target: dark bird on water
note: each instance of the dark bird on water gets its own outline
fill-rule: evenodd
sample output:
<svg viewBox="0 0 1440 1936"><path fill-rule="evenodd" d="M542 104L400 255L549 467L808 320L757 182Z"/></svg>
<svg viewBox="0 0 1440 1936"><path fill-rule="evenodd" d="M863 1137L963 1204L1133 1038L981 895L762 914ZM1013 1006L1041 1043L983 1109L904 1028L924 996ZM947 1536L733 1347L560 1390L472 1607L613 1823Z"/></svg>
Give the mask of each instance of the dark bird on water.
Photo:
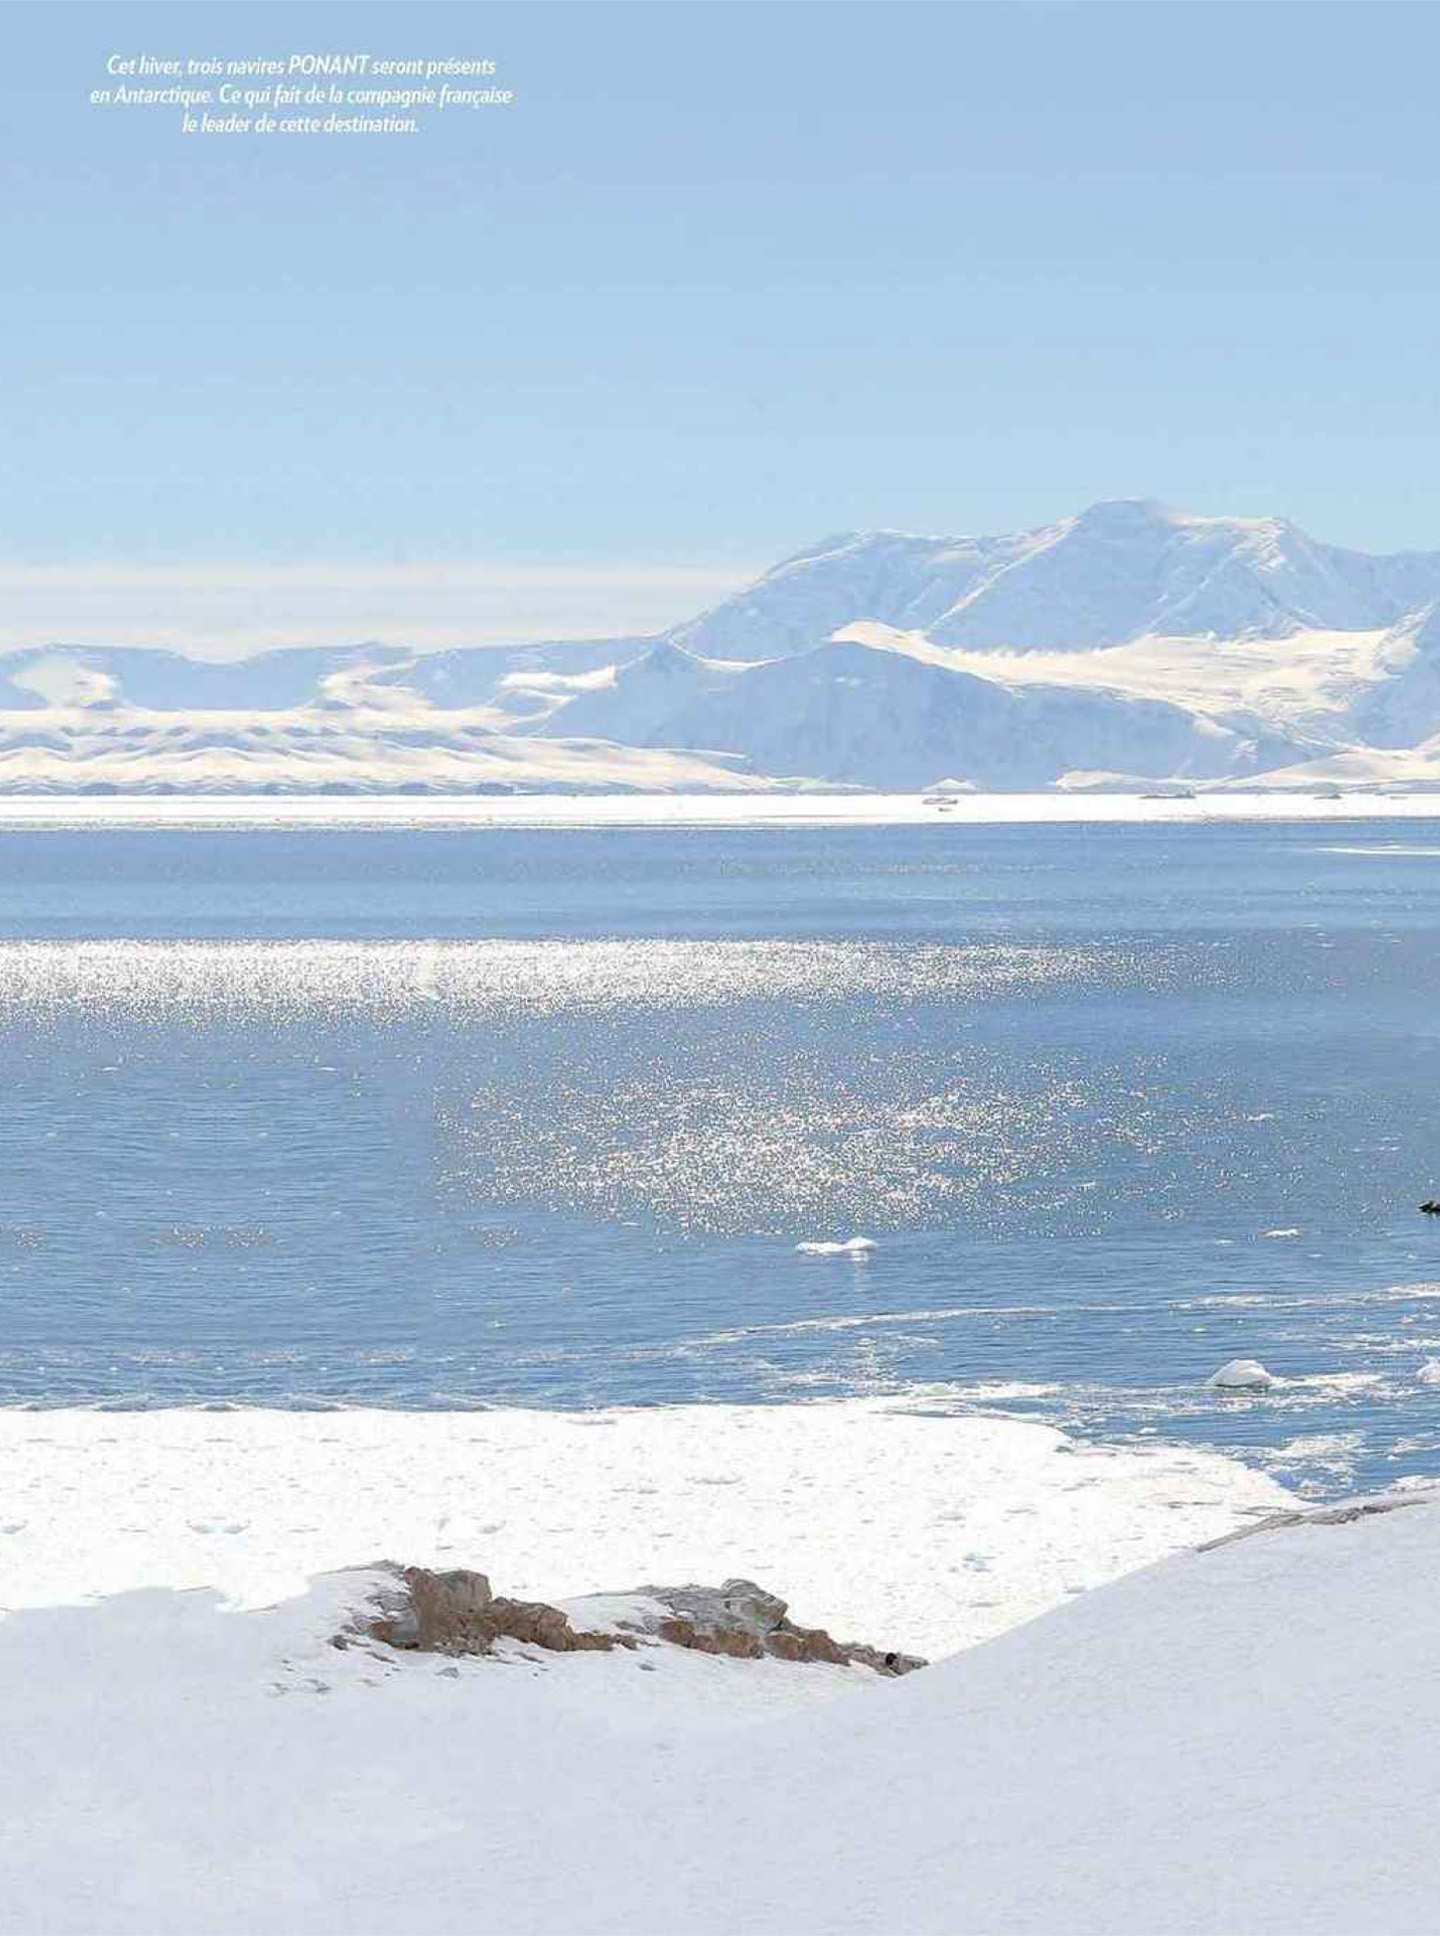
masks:
<svg viewBox="0 0 1440 1936"><path fill-rule="evenodd" d="M1440 1202L1430 1199L1418 1206L1423 1214L1440 1215Z"/></svg>

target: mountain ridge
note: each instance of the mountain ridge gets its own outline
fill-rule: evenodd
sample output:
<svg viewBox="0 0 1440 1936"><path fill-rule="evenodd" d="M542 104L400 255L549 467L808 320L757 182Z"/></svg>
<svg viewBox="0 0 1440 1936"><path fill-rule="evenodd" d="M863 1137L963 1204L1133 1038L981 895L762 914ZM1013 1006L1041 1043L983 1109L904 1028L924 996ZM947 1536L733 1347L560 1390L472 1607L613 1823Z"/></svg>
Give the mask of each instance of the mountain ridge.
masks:
<svg viewBox="0 0 1440 1936"><path fill-rule="evenodd" d="M671 632L689 648L727 658L773 656L775 645L826 622L833 608L849 603L851 623L864 618L928 632L938 643L987 649L1083 649L1168 631L1194 636L1284 635L1296 629L1364 629L1392 624L1440 596L1440 551L1373 554L1320 544L1288 520L1205 517L1174 511L1145 498L1101 501L1073 516L1025 532L981 537L924 537L892 531L844 534L826 550L814 546L778 564L745 590Z"/></svg>
<svg viewBox="0 0 1440 1936"><path fill-rule="evenodd" d="M1299 785L1343 771L1364 785L1440 783L1440 551L1370 554L1316 542L1287 519L1196 516L1142 498L1101 501L1072 516L1009 535L930 536L891 530L834 534L784 559L729 598L655 636L422 652L398 644L280 648L219 666L144 647L31 647L0 654L0 790L443 791L859 786L912 791L952 777L986 790L1032 790L1104 773L1112 784Z"/></svg>

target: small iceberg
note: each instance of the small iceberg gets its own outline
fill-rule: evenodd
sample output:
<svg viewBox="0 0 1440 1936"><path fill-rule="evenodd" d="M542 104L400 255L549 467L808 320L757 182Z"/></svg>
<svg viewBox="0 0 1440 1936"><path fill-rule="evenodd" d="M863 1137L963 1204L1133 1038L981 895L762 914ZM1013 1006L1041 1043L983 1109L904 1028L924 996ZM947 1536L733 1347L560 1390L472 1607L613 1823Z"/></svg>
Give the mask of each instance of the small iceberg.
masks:
<svg viewBox="0 0 1440 1936"><path fill-rule="evenodd" d="M1225 1362L1205 1381L1208 1388L1235 1390L1261 1390L1270 1388L1278 1381L1257 1359L1237 1358Z"/></svg>
<svg viewBox="0 0 1440 1936"><path fill-rule="evenodd" d="M861 1257L873 1252L877 1247L874 1240L857 1236L843 1242L819 1241L801 1242L795 1246L798 1253L819 1256L843 1256Z"/></svg>
<svg viewBox="0 0 1440 1936"><path fill-rule="evenodd" d="M1440 1386L1440 1360L1430 1359L1421 1365L1416 1374L1416 1381L1428 1386Z"/></svg>

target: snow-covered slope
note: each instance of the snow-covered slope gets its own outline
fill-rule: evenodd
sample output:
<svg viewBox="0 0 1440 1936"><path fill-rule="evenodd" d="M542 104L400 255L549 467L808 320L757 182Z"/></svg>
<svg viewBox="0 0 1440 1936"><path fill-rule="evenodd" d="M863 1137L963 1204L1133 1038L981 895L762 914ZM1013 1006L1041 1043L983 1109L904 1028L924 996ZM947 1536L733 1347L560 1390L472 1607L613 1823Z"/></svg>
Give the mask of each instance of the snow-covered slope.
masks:
<svg viewBox="0 0 1440 1936"><path fill-rule="evenodd" d="M72 703L115 703L174 713L281 711L331 698L357 683L393 704L463 710L490 703L513 679L522 689L528 676L572 678L637 656L653 642L645 639L623 639L425 653L397 647L363 644L339 648L293 647L262 652L242 661L206 662L174 651L122 646L105 648L58 645L23 649L0 655L0 715Z"/></svg>
<svg viewBox="0 0 1440 1936"><path fill-rule="evenodd" d="M696 658L665 642L603 686L580 692L532 728L537 733L583 733L635 744L690 750L721 749L743 755L756 769L901 790L951 776L995 790L1046 787L1074 768L1110 768L1145 776L1199 779L1239 775L1300 758L1315 749L1252 718L1224 722L1164 700L1068 683L1004 682L946 664L936 655L849 640L824 644L804 653L746 667Z"/></svg>
<svg viewBox="0 0 1440 1936"><path fill-rule="evenodd" d="M754 672L752 667L732 662L708 660L686 652L668 640L661 640L627 662L613 667L603 677L548 680L543 686L520 673L508 683L506 692L539 701L547 697L554 710L538 714L531 723L534 731L576 733L638 745L687 745L676 722L713 696L719 701Z"/></svg>
<svg viewBox="0 0 1440 1936"><path fill-rule="evenodd" d="M147 649L49 647L0 655L0 791L409 791L673 789L801 783L923 789L943 776L996 791L1047 787L1087 773L1221 785L1273 772L1281 786L1304 784L1313 762L1340 759L1357 784L1417 763L1370 756L1420 747L1440 731L1440 552L1374 556L1316 543L1283 519L1195 518L1142 501L1116 501L1034 531L998 537L929 538L882 531L831 540L778 566L740 594L661 637L425 654L393 646L270 652L219 666Z"/></svg>
<svg viewBox="0 0 1440 1936"><path fill-rule="evenodd" d="M1348 713L1351 739L1382 748L1415 747L1440 732L1440 602L1417 613L1385 635L1376 656L1374 675L1356 694Z"/></svg>
<svg viewBox="0 0 1440 1936"><path fill-rule="evenodd" d="M798 556L585 692L553 689L554 708L528 724L539 735L576 730L639 744L742 752L758 769L889 787L926 787L944 774L995 790L1044 787L1100 772L1146 781L1227 782L1298 768L1365 746L1413 746L1440 728L1440 553L1378 557L1317 544L1285 521L1189 517L1141 500L1103 504L1042 530L1000 538L926 539L885 532L838 539Z"/></svg>
<svg viewBox="0 0 1440 1936"><path fill-rule="evenodd" d="M518 737L515 729L554 702L527 692L506 706L470 703L473 688L505 680L504 666L449 667L398 654L274 654L259 666L159 666L160 654L110 655L115 671L100 669L105 655L89 653L74 661L54 653L10 672L17 690L40 703L0 707L0 792L296 792L506 792L518 789L747 792L771 786L739 756L720 752L708 758L593 739L569 731L543 741ZM438 705L421 686L426 677L446 695ZM126 695L137 690L152 703L136 703Z"/></svg>
<svg viewBox="0 0 1440 1936"><path fill-rule="evenodd" d="M1433 1929L1440 1870L1434 1827L1440 1692L1430 1614L1440 1587L1440 1507L1433 1493L1402 1492L1365 1505L1288 1515L1230 1541L1182 1553L935 1666L894 1681L851 1669L711 1658L677 1649L552 1655L509 1643L500 1658L453 1660L329 1645L383 1579L363 1569L322 1580L305 1597L262 1612L224 1613L206 1595L143 1594L91 1606L13 1614L0 1624L0 1680L8 1751L0 1760L0 1890L13 1936L374 1936L421 1918L436 1936L495 1929L511 1936L721 1936L929 1936L1231 1936L1260 1929L1286 1936L1418 1936Z"/></svg>
<svg viewBox="0 0 1440 1936"><path fill-rule="evenodd" d="M301 708L278 716L208 715L177 721L175 714L123 709L105 718L47 714L41 727L0 732L0 793L477 793L522 791L765 792L773 784L722 752L702 758L568 736L542 742L496 732L485 718L406 721L360 711L338 719Z"/></svg>
<svg viewBox="0 0 1440 1936"><path fill-rule="evenodd" d="M675 640L698 654L749 660L803 649L842 626L865 619L926 633L937 643L988 649L1086 649L1154 634L1281 639L1301 629L1361 630L1386 627L1440 596L1440 552L1376 556L1316 543L1284 519L1196 518L1140 499L1102 503L1039 530L996 538L923 538L888 532L848 534L784 562L749 588L674 632Z"/></svg>

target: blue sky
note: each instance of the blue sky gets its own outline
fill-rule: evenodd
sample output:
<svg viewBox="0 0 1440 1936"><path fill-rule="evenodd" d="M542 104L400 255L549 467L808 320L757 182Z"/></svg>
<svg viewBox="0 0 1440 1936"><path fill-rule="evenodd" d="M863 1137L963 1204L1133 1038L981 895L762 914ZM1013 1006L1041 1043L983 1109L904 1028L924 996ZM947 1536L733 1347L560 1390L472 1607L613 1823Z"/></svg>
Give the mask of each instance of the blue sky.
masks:
<svg viewBox="0 0 1440 1936"><path fill-rule="evenodd" d="M753 568L840 529L1000 530L1045 522L1103 496L1146 495L1199 511L1288 514L1321 537L1379 549L1440 546L1435 457L1440 421L1440 156L1433 76L1440 70L1440 11L1423 5L609 4L136 6L0 8L0 212L6 297L0 333L0 638L123 631L179 641L191 624L239 638L420 631L426 640L625 629L683 615ZM405 141L185 138L174 115L102 114L87 103L110 51L239 55L303 49L493 56L516 106L450 118Z"/></svg>

